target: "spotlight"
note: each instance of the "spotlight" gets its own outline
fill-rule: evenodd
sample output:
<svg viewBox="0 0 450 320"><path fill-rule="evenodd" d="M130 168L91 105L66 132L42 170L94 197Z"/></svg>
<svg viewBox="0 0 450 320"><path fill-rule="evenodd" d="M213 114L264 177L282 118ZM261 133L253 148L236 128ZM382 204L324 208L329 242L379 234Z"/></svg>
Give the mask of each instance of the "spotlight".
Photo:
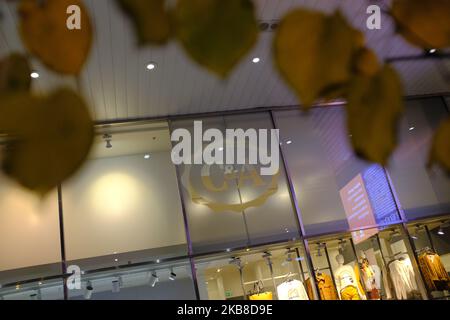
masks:
<svg viewBox="0 0 450 320"><path fill-rule="evenodd" d="M84 295L84 298L87 300L91 299L93 291L93 287L90 281L88 281L86 287Z"/></svg>
<svg viewBox="0 0 450 320"><path fill-rule="evenodd" d="M41 294L39 290L38 292L36 292L30 295L30 299L33 300L41 300Z"/></svg>
<svg viewBox="0 0 450 320"><path fill-rule="evenodd" d="M112 283L112 291L113 293L117 293L120 292L120 285L119 280L113 280Z"/></svg>
<svg viewBox="0 0 450 320"><path fill-rule="evenodd" d="M105 134L104 133L103 138L106 143L106 148L112 148L111 139L112 141L112 136L109 134Z"/></svg>
<svg viewBox="0 0 450 320"><path fill-rule="evenodd" d="M429 52L431 54L435 53L437 51L434 47L433 49L430 49Z"/></svg>
<svg viewBox="0 0 450 320"><path fill-rule="evenodd" d="M292 140L288 140L286 143L287 145L288 143L288 145L292 143Z"/></svg>
<svg viewBox="0 0 450 320"><path fill-rule="evenodd" d="M156 273L157 272L152 272L149 284L150 284L151 287L155 287L156 283L160 282L159 281L159 278Z"/></svg>
<svg viewBox="0 0 450 320"><path fill-rule="evenodd" d="M255 63L255 64L260 62L260 58L258 57L254 57L256 58L253 58L252 62Z"/></svg>
<svg viewBox="0 0 450 320"><path fill-rule="evenodd" d="M437 234L442 235L444 235L446 233L444 232L442 227L440 227L437 233Z"/></svg>
<svg viewBox="0 0 450 320"><path fill-rule="evenodd" d="M169 274L169 279L173 281L175 280L177 275L174 273L173 269L169 269L171 270L170 276Z"/></svg>
<svg viewBox="0 0 450 320"><path fill-rule="evenodd" d="M151 63L147 64L146 68L149 70L152 70L156 68L156 64L153 62L149 62Z"/></svg>
<svg viewBox="0 0 450 320"><path fill-rule="evenodd" d="M35 72L33 72L30 74L31 78L35 79L39 78L40 74L39 76L39 73Z"/></svg>
<svg viewBox="0 0 450 320"><path fill-rule="evenodd" d="M149 159L150 157L150 155L149 154L145 154L144 157L144 159Z"/></svg>

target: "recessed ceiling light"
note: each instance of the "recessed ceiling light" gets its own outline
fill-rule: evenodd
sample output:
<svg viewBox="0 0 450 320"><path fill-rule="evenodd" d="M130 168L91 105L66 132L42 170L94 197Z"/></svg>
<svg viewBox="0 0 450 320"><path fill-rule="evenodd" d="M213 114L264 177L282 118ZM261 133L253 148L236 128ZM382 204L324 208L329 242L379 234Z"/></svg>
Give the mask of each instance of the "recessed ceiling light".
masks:
<svg viewBox="0 0 450 320"><path fill-rule="evenodd" d="M35 79L39 78L40 74L39 76L39 73L35 72L33 72L30 74L31 78Z"/></svg>
<svg viewBox="0 0 450 320"><path fill-rule="evenodd" d="M218 269L217 270L218 273L222 271L221 270L220 268Z"/></svg>
<svg viewBox="0 0 450 320"><path fill-rule="evenodd" d="M219 151L223 151L225 149L223 147L219 147Z"/></svg>
<svg viewBox="0 0 450 320"><path fill-rule="evenodd" d="M118 259L116 258L113 260L116 262L118 262Z"/></svg>
<svg viewBox="0 0 450 320"><path fill-rule="evenodd" d="M258 57L254 57L256 58L253 58L252 62L255 63L255 64L260 62L260 58Z"/></svg>
<svg viewBox="0 0 450 320"><path fill-rule="evenodd" d="M152 63L147 64L146 68L149 70L154 70L156 68L156 64L154 62L150 62Z"/></svg>
<svg viewBox="0 0 450 320"><path fill-rule="evenodd" d="M445 234L442 228L442 226L438 231L437 233L440 235L444 235Z"/></svg>
<svg viewBox="0 0 450 320"><path fill-rule="evenodd" d="M415 129L415 127L413 126L409 128L409 131L411 131Z"/></svg>
<svg viewBox="0 0 450 320"><path fill-rule="evenodd" d="M292 142L293 141L289 140L285 143L287 144L291 144Z"/></svg>
<svg viewBox="0 0 450 320"><path fill-rule="evenodd" d="M156 263L160 263L160 259L158 259L157 258Z"/></svg>
<svg viewBox="0 0 450 320"><path fill-rule="evenodd" d="M149 159L150 157L150 155L149 154L145 154L144 157L144 159Z"/></svg>
<svg viewBox="0 0 450 320"><path fill-rule="evenodd" d="M437 51L434 47L433 49L431 49L430 48L429 53L431 53L431 54L436 52Z"/></svg>

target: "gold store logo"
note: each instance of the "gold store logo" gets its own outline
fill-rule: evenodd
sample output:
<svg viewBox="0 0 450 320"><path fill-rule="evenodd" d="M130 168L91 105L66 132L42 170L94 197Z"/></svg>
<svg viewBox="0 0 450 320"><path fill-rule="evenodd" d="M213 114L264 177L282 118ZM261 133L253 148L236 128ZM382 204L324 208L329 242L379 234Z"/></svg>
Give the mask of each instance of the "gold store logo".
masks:
<svg viewBox="0 0 450 320"><path fill-rule="evenodd" d="M231 211L240 212L250 207L258 207L264 204L270 196L274 195L278 190L278 184L279 170L276 174L269 176L262 176L257 169L257 166L249 165L186 165L182 177L182 183L187 189L191 198L194 203L206 206L215 212Z"/></svg>

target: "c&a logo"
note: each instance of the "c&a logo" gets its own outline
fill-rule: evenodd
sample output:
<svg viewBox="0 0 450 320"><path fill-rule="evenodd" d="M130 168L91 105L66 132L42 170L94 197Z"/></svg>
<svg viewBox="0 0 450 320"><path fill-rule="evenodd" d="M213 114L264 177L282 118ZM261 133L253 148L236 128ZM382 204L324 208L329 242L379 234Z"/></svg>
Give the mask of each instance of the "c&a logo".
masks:
<svg viewBox="0 0 450 320"><path fill-rule="evenodd" d="M202 121L195 121L193 129L194 136L193 140L189 130L182 128L172 131L171 140L178 143L172 149L172 161L177 165L184 165L179 169L182 171L181 178L183 186L187 189L191 198L194 203L206 206L215 212L228 211L240 212L247 208L261 206L269 197L277 192L278 188L279 164L279 152L278 129L225 129L225 138L221 130L213 128L202 131Z"/></svg>

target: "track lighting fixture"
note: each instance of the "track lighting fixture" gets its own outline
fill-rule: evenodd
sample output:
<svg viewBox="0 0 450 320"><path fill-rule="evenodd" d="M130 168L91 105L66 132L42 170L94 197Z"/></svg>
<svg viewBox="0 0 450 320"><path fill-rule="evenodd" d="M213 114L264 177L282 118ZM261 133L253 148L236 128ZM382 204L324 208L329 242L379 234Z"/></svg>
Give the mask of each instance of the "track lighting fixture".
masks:
<svg viewBox="0 0 450 320"><path fill-rule="evenodd" d="M112 282L112 291L113 293L117 293L120 292L120 283L118 279L114 280Z"/></svg>
<svg viewBox="0 0 450 320"><path fill-rule="evenodd" d="M104 134L103 137L103 139L106 143L106 148L112 148L112 143L111 145L112 137L110 134Z"/></svg>
<svg viewBox="0 0 450 320"><path fill-rule="evenodd" d="M173 281L175 280L177 275L175 274L172 268L169 270L171 271L169 277L169 279Z"/></svg>
<svg viewBox="0 0 450 320"><path fill-rule="evenodd" d="M30 297L31 300L41 300L41 294L39 289L38 291L31 294Z"/></svg>
<svg viewBox="0 0 450 320"><path fill-rule="evenodd" d="M155 287L155 285L159 282L159 278L156 273L157 272L152 272L149 283L151 287Z"/></svg>
<svg viewBox="0 0 450 320"><path fill-rule="evenodd" d="M91 299L93 291L93 287L91 282L89 281L88 280L86 287L84 295L84 298L87 300Z"/></svg>

